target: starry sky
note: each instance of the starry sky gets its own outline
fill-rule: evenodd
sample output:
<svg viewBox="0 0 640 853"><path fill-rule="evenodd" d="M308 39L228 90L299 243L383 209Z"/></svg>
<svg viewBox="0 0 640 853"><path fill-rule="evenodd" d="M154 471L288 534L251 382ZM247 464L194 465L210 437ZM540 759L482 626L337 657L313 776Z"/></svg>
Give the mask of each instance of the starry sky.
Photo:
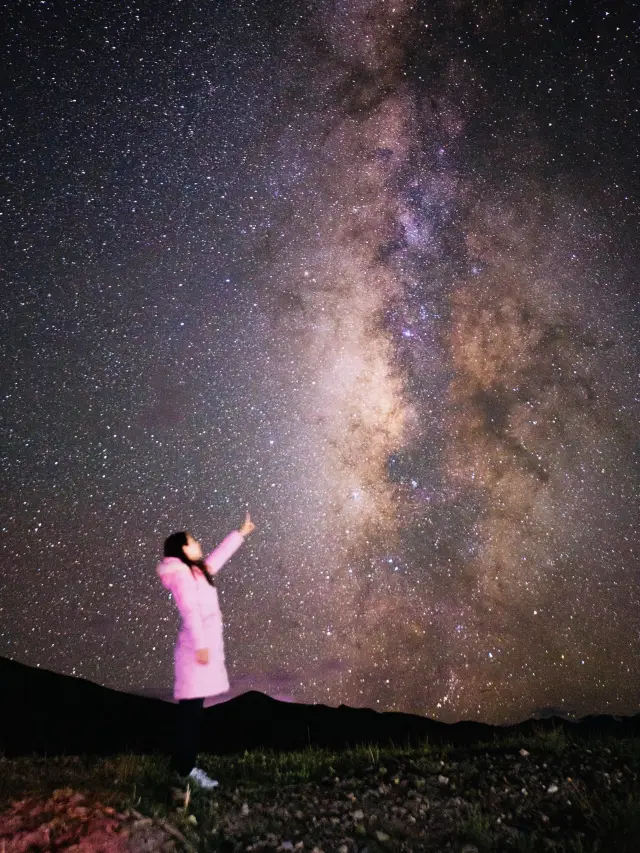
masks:
<svg viewBox="0 0 640 853"><path fill-rule="evenodd" d="M129 691L170 690L177 611L154 574L165 536L187 528L210 549L250 511L259 529L218 576L229 671L236 690L252 688L291 699L505 723L555 709L568 715L637 712L640 683L640 624L638 496L639 94L635 4L486 0L319 0L312 2L168 0L12 0L3 4L5 82L0 127L3 157L2 228L2 570L0 574L0 655Z"/></svg>

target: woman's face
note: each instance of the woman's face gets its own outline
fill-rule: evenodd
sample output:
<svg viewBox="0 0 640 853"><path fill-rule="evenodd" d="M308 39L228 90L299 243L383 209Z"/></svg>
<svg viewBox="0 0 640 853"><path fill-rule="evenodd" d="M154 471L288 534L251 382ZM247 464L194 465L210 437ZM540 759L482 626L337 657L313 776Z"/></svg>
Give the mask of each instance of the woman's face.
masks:
<svg viewBox="0 0 640 853"><path fill-rule="evenodd" d="M187 535L187 545L183 545L183 550L187 558L192 561L197 561L202 559L202 552L200 544L191 535Z"/></svg>

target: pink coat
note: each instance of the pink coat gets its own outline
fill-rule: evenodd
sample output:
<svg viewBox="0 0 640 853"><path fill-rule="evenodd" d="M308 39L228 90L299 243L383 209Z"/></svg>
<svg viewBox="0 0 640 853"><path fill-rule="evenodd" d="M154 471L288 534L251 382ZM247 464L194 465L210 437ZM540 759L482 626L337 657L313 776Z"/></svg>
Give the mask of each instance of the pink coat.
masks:
<svg viewBox="0 0 640 853"><path fill-rule="evenodd" d="M178 558L169 557L162 560L157 567L157 572L165 588L170 591L182 618L182 622L174 652L174 696L175 700L213 696L229 690L229 682L225 664L222 618L216 589L209 584L201 571L196 568L192 570ZM237 531L233 531L210 553L205 562L212 575L216 574L224 564L244 542L244 537ZM196 662L195 650L209 648L209 663L205 665Z"/></svg>

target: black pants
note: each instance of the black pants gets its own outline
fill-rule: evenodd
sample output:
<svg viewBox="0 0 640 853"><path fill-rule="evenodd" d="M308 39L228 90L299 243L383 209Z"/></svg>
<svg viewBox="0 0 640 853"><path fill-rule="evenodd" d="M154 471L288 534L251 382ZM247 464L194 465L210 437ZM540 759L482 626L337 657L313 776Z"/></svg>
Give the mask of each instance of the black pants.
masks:
<svg viewBox="0 0 640 853"><path fill-rule="evenodd" d="M187 776L195 765L204 706L204 698L179 700L177 711L177 727L171 764L171 770L182 776Z"/></svg>

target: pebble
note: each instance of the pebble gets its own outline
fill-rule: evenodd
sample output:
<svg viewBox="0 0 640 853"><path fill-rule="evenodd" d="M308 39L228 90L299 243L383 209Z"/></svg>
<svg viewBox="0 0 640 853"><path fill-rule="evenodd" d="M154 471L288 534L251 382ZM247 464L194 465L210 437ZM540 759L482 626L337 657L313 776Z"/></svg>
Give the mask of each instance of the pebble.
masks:
<svg viewBox="0 0 640 853"><path fill-rule="evenodd" d="M523 747L521 750L520 748L519 754L523 757L527 757L531 754L525 749Z"/></svg>
<svg viewBox="0 0 640 853"><path fill-rule="evenodd" d="M244 802L241 808L241 814L245 816L249 814L249 807L248 803Z"/></svg>
<svg viewBox="0 0 640 853"><path fill-rule="evenodd" d="M559 788L556 784L552 784L548 787L547 792L550 793L554 793L558 792Z"/></svg>
<svg viewBox="0 0 640 853"><path fill-rule="evenodd" d="M376 837L379 842L384 842L389 840L390 836L384 832L377 829L376 833Z"/></svg>
<svg viewBox="0 0 640 853"><path fill-rule="evenodd" d="M363 810L359 809L354 812L353 812L352 816L354 820L363 820L364 818L364 814Z"/></svg>
<svg viewBox="0 0 640 853"><path fill-rule="evenodd" d="M439 775L438 777L438 781L441 785L445 785L449 783L449 778L443 775Z"/></svg>

